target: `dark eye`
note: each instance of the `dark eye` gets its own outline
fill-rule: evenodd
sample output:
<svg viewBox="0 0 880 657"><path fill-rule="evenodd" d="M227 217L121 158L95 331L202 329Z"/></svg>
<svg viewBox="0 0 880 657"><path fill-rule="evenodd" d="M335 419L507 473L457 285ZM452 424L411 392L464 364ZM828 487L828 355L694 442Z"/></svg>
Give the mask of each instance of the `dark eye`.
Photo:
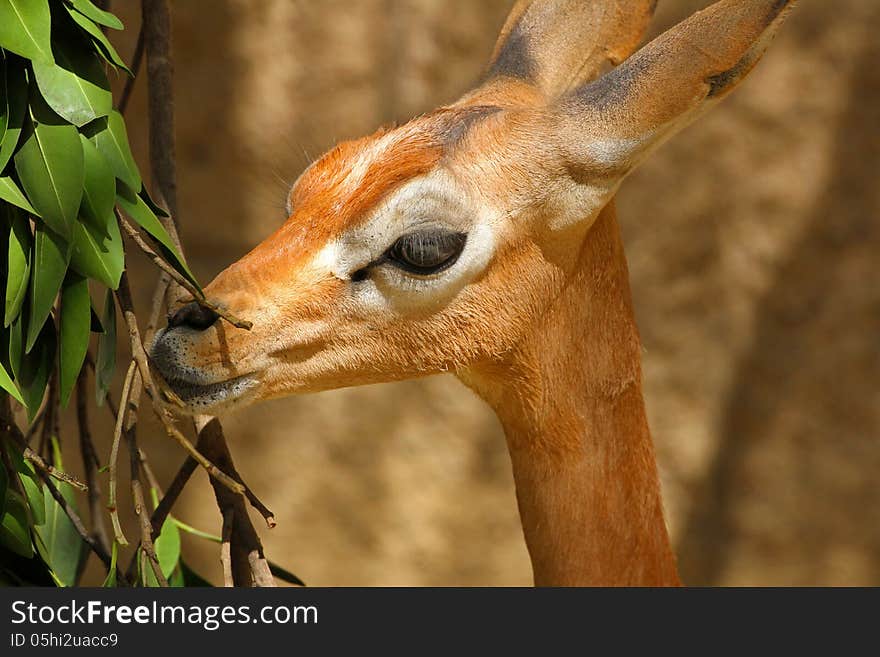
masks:
<svg viewBox="0 0 880 657"><path fill-rule="evenodd" d="M426 230L405 235L399 238L386 252L386 257L389 262L406 271L420 275L428 275L440 272L453 265L462 251L466 241L466 234L439 230Z"/></svg>

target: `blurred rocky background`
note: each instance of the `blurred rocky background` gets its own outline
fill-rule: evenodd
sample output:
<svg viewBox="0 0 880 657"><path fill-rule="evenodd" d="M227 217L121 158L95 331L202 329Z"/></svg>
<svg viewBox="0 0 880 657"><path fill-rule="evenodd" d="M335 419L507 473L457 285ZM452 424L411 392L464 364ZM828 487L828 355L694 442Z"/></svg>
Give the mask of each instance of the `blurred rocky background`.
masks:
<svg viewBox="0 0 880 657"><path fill-rule="evenodd" d="M731 98L664 148L624 184L618 199L644 347L645 394L662 473L668 517L685 580L693 585L880 585L880 64L880 4L873 0L801 1L762 64ZM510 0L180 0L173 3L177 112L177 145L182 235L193 268L205 282L260 241L284 220L284 193L308 162L342 138L354 137L452 101L478 77L511 4ZM525 585L532 578L519 524L504 437L491 411L450 376L339 391L267 403L226 419L225 426L240 471L277 516L278 528L261 531L268 555L313 585ZM187 522L219 534L220 521L206 477L199 472L175 510ZM139 435L162 482L168 483L184 457L154 424L146 422ZM213 582L221 580L217 546L185 535L184 555ZM139 84L128 114L132 142L146 170L145 87ZM659 32L706 5L705 0L661 0L652 31ZM112 4L128 28L114 37L123 55L131 55L139 23L138 3L118 0ZM137 256L130 263L141 309L147 307L156 272Z"/></svg>

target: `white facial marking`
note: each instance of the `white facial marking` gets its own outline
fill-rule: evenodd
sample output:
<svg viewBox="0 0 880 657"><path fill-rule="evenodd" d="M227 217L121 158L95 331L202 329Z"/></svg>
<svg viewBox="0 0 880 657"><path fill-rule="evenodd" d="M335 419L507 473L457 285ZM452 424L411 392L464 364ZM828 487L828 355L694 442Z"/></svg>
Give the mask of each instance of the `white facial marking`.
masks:
<svg viewBox="0 0 880 657"><path fill-rule="evenodd" d="M312 267L320 271L330 271L336 278L348 279L348 273L341 270L339 266L340 260L340 249L338 241L334 240L330 240L327 244L318 251L314 259Z"/></svg>
<svg viewBox="0 0 880 657"><path fill-rule="evenodd" d="M621 163L625 162L646 145L646 139L641 137L636 139L588 139L584 145L585 153L590 160L604 167L618 167Z"/></svg>
<svg viewBox="0 0 880 657"><path fill-rule="evenodd" d="M465 193L448 172L438 169L429 174L412 180L392 194L373 210L367 219L321 249L315 256L314 266L346 281L355 273L367 268L367 277L352 284L352 293L362 310L391 311L405 307L430 308L444 303L485 268L495 251L498 216L481 204L470 202ZM465 246L453 265L437 274L422 276L404 271L388 262L382 262L382 257L399 237L427 228L467 234Z"/></svg>

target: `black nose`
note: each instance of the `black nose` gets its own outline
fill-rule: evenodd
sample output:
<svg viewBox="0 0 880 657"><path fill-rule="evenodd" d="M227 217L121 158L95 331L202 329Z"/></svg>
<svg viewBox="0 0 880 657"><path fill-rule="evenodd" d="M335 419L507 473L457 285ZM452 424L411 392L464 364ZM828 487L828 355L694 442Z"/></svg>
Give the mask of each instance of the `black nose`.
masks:
<svg viewBox="0 0 880 657"><path fill-rule="evenodd" d="M191 302L178 310L171 316L168 323L170 328L186 327L201 331L205 330L214 324L219 316L213 310L204 307L195 302Z"/></svg>

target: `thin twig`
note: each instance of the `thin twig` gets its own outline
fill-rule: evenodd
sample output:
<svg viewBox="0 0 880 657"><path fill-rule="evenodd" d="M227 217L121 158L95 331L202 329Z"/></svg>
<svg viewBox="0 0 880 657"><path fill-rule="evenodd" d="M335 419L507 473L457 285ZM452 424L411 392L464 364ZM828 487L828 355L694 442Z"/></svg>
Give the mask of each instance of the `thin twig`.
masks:
<svg viewBox="0 0 880 657"><path fill-rule="evenodd" d="M118 300L128 327L133 358L141 375L145 389L154 401L158 401L153 384L145 351L140 336L128 281L127 273L123 272L116 294ZM208 471L210 475L238 494L244 494L243 486L229 477L196 450L195 448L172 423L166 412L153 403L153 409L164 426L168 434L173 438ZM170 391L162 390L168 397Z"/></svg>
<svg viewBox="0 0 880 657"><path fill-rule="evenodd" d="M133 359L136 364L141 377L142 384L147 393L155 399L154 387L148 362L147 355L141 340L133 304L131 292L128 280L127 272L123 272L116 292L116 296L123 314L129 334L129 341ZM120 404L125 405L121 400Z"/></svg>
<svg viewBox="0 0 880 657"><path fill-rule="evenodd" d="M162 315L162 311L166 304L166 298L169 290L171 279L168 274L162 271L157 282L153 295L150 316L145 331L144 337L147 342L151 343L158 328L158 324L159 320Z"/></svg>
<svg viewBox="0 0 880 657"><path fill-rule="evenodd" d="M277 526L277 523L273 512L267 508L257 496L253 492L245 483L245 495L250 503L263 517L269 529L272 529Z"/></svg>
<svg viewBox="0 0 880 657"><path fill-rule="evenodd" d="M146 555L157 581L161 587L168 587L168 582L162 572L152 539L152 531L148 509L145 502L139 470L140 460L140 451L138 447L136 433L137 416L140 394L140 387L139 374L135 374L132 387L133 391L129 398L126 413L125 429L126 441L129 452L131 476L131 490L136 516L138 517L141 531L140 552Z"/></svg>
<svg viewBox="0 0 880 657"><path fill-rule="evenodd" d="M141 468L146 476L150 488L153 489L158 497L162 497L163 495L161 486L154 472L151 467L146 454L143 448L139 448L138 453Z"/></svg>
<svg viewBox="0 0 880 657"><path fill-rule="evenodd" d="M58 390L58 375L57 370L53 370L48 382L45 406L45 412L39 444L36 453L44 456L49 462L53 461L52 437L57 427L57 419L59 407ZM55 436L57 440L57 432Z"/></svg>
<svg viewBox="0 0 880 657"><path fill-rule="evenodd" d="M66 483L82 491L88 491L88 486L74 476L63 471L46 462L39 454L29 447L23 435L10 431L9 434L13 441L17 443L22 450L22 456L36 467L55 479Z"/></svg>
<svg viewBox="0 0 880 657"><path fill-rule="evenodd" d="M231 547L231 543L234 519L234 512L232 508L228 508L223 514L221 556L221 562L225 587L233 587L235 584L232 570Z"/></svg>
<svg viewBox="0 0 880 657"><path fill-rule="evenodd" d="M111 391L108 390L105 394L104 402L115 423L116 419L118 415L118 408L113 399Z"/></svg>
<svg viewBox="0 0 880 657"><path fill-rule="evenodd" d="M102 561L108 569L112 562L111 555L106 552L97 542L94 537L89 534L77 512L67 501L54 485L50 477L44 473L38 471L40 478L58 504L60 505L82 539ZM117 579L122 585L127 585L127 580L121 572L117 564Z"/></svg>
<svg viewBox="0 0 880 657"><path fill-rule="evenodd" d="M148 109L150 129L150 164L157 200L170 210L171 217L160 219L182 255L177 227L178 215L174 134L173 74L172 66L170 13L167 0L142 0L142 23L144 32L148 75ZM257 585L275 585L262 551L262 546L248 515L243 497L220 485L217 479L211 480L218 506L224 515L224 528L231 526L223 554L230 565L224 568L224 582L245 586ZM202 416L194 418L199 435L199 451L210 455L210 461L215 462L238 479L219 421ZM164 299L177 292L176 286L166 294L158 291L167 283L160 277L160 284L154 299L154 311L158 311ZM244 323L231 322L245 329ZM177 281L170 271L168 276ZM226 317L215 308L218 315Z"/></svg>
<svg viewBox="0 0 880 657"><path fill-rule="evenodd" d="M88 499L91 519L92 533L98 543L109 553L111 548L108 538L101 505L101 490L97 477L97 473L100 468L100 462L91 435L88 416L88 369L83 367L76 383L76 395L77 417L80 441L80 448L88 491Z"/></svg>
<svg viewBox="0 0 880 657"><path fill-rule="evenodd" d="M23 452L23 457L48 475L57 480L68 484L76 488L81 491L87 491L88 487L86 483L46 462L42 457L29 447L25 445L21 445Z"/></svg>
<svg viewBox="0 0 880 657"><path fill-rule="evenodd" d="M114 431L109 466L109 481L108 508L110 513L116 541L121 545L128 545L119 521L116 495L118 470L117 465L119 445L123 427L123 422L127 405L136 368L135 362L133 360L129 366L123 386L120 411L117 415L117 420Z"/></svg>
<svg viewBox="0 0 880 657"><path fill-rule="evenodd" d="M144 39L143 28L139 32L134 52L132 56L131 65L130 69L133 74L127 79L117 107L117 110L124 115L131 97L141 67L144 51Z"/></svg>
<svg viewBox="0 0 880 657"><path fill-rule="evenodd" d="M231 492L237 495L245 496L245 486L222 471L201 453L196 448L173 423L164 409L154 409L157 415L162 422L169 436L179 443L189 455L193 458L206 470L210 477L216 480Z"/></svg>
<svg viewBox="0 0 880 657"><path fill-rule="evenodd" d="M153 249L130 223L123 218L117 208L117 213L120 223L127 234L152 262L190 294L198 304L212 311L237 328L249 330L253 327L252 322L241 319L219 305L207 299L201 291L182 275Z"/></svg>
<svg viewBox="0 0 880 657"><path fill-rule="evenodd" d="M159 536L162 527L183 489L199 465L193 458L188 456L178 471L167 492L161 499L150 518L151 530L151 537L154 541ZM133 559L127 571L128 576L132 578L137 561Z"/></svg>
<svg viewBox="0 0 880 657"><path fill-rule="evenodd" d="M38 411L26 432L25 432L23 437L26 443L30 444L32 438L41 427L48 405L44 403L42 407Z"/></svg>

